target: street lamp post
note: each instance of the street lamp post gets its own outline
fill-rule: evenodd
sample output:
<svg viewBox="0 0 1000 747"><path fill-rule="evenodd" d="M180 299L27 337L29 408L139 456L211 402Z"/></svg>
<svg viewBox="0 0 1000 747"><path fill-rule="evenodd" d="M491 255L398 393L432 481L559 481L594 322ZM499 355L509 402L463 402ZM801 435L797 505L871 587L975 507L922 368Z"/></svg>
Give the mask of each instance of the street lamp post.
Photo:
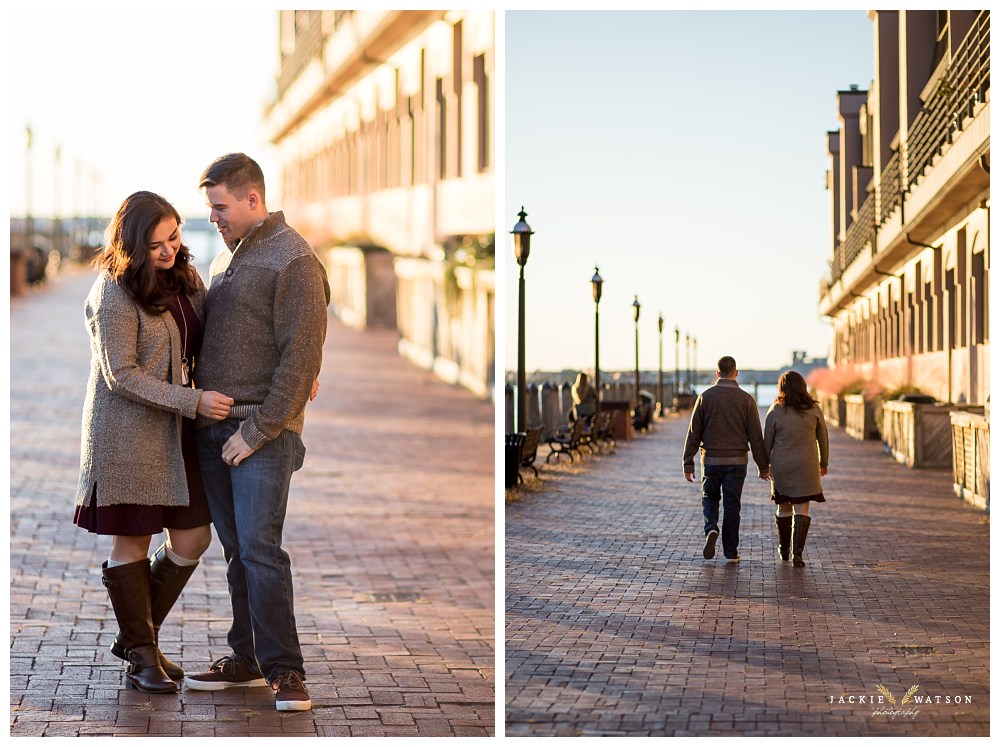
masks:
<svg viewBox="0 0 1000 747"><path fill-rule="evenodd" d="M679 397L680 392L679 385L679 346L680 334L679 327L675 325L675 366L674 389L674 393L675 411L679 409L680 404Z"/></svg>
<svg viewBox="0 0 1000 747"><path fill-rule="evenodd" d="M596 407L595 412L600 414L601 389L599 359L599 304L601 296L603 280L599 274L598 266L595 266L595 273L591 280L593 294L595 305L595 359L594 386L596 394Z"/></svg>
<svg viewBox="0 0 1000 747"><path fill-rule="evenodd" d="M639 404L639 343L638 322L640 314L640 305L636 295L632 304L634 313L635 333L635 407L638 408Z"/></svg>
<svg viewBox="0 0 1000 747"><path fill-rule="evenodd" d="M690 392L692 388L691 383L691 337L690 333L686 333L685 337L686 347L686 356L685 360L686 366L685 380L686 386L686 391Z"/></svg>
<svg viewBox="0 0 1000 747"><path fill-rule="evenodd" d="M693 360L692 379L692 391L695 392L693 385L698 372L697 363L697 339L693 337L692 341L693 351L692 356Z"/></svg>
<svg viewBox="0 0 1000 747"><path fill-rule="evenodd" d="M26 162L25 177L26 175L25 207L24 244L23 250L25 258L30 258L33 240L32 195L33 191L32 172L32 130L29 124L25 128Z"/></svg>
<svg viewBox="0 0 1000 747"><path fill-rule="evenodd" d="M516 427L518 432L525 432L527 423L525 418L526 408L525 342L525 288L524 267L528 259L530 251L530 239L533 232L529 225L525 222L526 214L523 207L518 215L519 220L513 228L515 258L519 266L518 328L517 397L517 420Z"/></svg>
<svg viewBox="0 0 1000 747"><path fill-rule="evenodd" d="M663 331L664 321L662 313L660 311L658 318L659 344L659 360L658 383L658 398L660 405L660 416L663 417L663 406L664 402L663 397Z"/></svg>

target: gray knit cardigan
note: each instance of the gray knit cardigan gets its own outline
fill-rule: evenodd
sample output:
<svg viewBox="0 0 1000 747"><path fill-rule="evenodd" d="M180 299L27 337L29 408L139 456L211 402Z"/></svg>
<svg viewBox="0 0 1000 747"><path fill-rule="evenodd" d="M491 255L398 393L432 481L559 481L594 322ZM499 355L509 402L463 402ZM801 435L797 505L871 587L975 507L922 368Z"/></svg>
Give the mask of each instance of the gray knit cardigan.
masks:
<svg viewBox="0 0 1000 747"><path fill-rule="evenodd" d="M829 456L829 445L827 428L820 406L815 404L809 411L800 411L773 404L765 417L764 440L765 448L770 460L773 489L783 496L791 498L816 495L822 492L819 469L828 466Z"/></svg>
<svg viewBox="0 0 1000 747"><path fill-rule="evenodd" d="M189 497L180 440L181 417L194 418L202 390L181 385L181 334L170 312L152 314L143 309L105 272L100 272L85 302L85 318L90 338L91 366L83 412L80 475L75 505L88 504L95 485L98 507L120 504L187 506ZM204 286L199 276L195 292L190 299L200 319L203 315Z"/></svg>

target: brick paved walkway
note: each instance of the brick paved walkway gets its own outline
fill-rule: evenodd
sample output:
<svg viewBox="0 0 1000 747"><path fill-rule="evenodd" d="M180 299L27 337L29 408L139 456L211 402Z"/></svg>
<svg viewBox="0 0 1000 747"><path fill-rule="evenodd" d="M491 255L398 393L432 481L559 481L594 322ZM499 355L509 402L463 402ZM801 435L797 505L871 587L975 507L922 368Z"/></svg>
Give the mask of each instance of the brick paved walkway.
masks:
<svg viewBox="0 0 1000 747"><path fill-rule="evenodd" d="M578 471L551 477L546 490L529 494L506 509L506 687L508 735L762 735L989 735L989 527L983 514L952 495L948 472L907 470L884 456L877 442L858 443L839 431L831 432L831 468L823 483L829 502L814 507L804 570L776 560L776 539L766 482L748 476L743 502L740 565L702 559L700 488L685 482L679 469L686 418L672 421ZM918 710L915 715L874 715L879 684L888 690L900 711ZM907 690L919 684L915 697L940 697L940 702L902 705ZM945 701L958 695L972 704Z"/></svg>
<svg viewBox="0 0 1000 747"><path fill-rule="evenodd" d="M98 570L111 544L70 525L78 470L80 418L90 355L81 310L94 275L80 270L59 277L51 288L11 302L11 730L12 736L95 735L251 736L256 735L382 735L487 736L494 733L494 409L461 390L441 384L395 355L395 334L380 332L360 334L331 322L319 398L308 406L305 466L293 479L285 537L295 576L295 605L313 711L277 714L269 689L153 696L123 688L123 665L107 649L116 628ZM161 645L171 658L198 670L226 652L229 606L221 547L215 541L161 632Z"/></svg>

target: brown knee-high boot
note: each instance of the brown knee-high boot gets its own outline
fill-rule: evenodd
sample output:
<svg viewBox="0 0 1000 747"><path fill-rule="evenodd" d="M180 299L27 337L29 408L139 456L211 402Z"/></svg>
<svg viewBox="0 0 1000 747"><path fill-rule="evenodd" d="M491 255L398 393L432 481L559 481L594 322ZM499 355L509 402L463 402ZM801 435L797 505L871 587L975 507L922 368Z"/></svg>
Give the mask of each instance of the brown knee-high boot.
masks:
<svg viewBox="0 0 1000 747"><path fill-rule="evenodd" d="M198 564L179 566L168 558L165 544L159 547L153 555L151 561L151 585L150 589L151 609L151 619L153 624L154 638L158 647L158 634L161 626ZM174 680L182 680L184 676L183 668L169 660L162 652L159 652L161 666L169 677ZM125 647L120 643L120 633L115 639L111 647L112 654L126 659L124 655Z"/></svg>
<svg viewBox="0 0 1000 747"><path fill-rule="evenodd" d="M110 568L104 563L102 567L102 580L107 589L119 627L118 641L121 653L116 654L130 663L125 677L133 687L151 693L173 693L177 691L177 684L169 678L160 665L151 617L150 596L150 566L148 560L142 560Z"/></svg>
<svg viewBox="0 0 1000 747"><path fill-rule="evenodd" d="M804 547L806 543L806 539L811 520L808 515L796 514L793 521L792 530L793 560L794 567L803 567L805 563L803 556Z"/></svg>
<svg viewBox="0 0 1000 747"><path fill-rule="evenodd" d="M790 559L789 551L791 544L793 517L790 515L777 515L775 518L779 541L779 556L781 560L786 561Z"/></svg>

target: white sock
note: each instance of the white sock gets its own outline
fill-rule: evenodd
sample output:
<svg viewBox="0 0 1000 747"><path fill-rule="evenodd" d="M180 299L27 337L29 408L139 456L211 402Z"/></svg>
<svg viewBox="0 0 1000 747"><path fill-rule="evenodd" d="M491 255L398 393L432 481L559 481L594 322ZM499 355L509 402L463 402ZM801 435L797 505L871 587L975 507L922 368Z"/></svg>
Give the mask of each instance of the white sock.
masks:
<svg viewBox="0 0 1000 747"><path fill-rule="evenodd" d="M164 546L167 557L177 566L193 566L199 564L199 559L188 559L176 554L168 544Z"/></svg>
<svg viewBox="0 0 1000 747"><path fill-rule="evenodd" d="M109 557L107 561L107 568L111 568L127 564L130 561L116 561Z"/></svg>

